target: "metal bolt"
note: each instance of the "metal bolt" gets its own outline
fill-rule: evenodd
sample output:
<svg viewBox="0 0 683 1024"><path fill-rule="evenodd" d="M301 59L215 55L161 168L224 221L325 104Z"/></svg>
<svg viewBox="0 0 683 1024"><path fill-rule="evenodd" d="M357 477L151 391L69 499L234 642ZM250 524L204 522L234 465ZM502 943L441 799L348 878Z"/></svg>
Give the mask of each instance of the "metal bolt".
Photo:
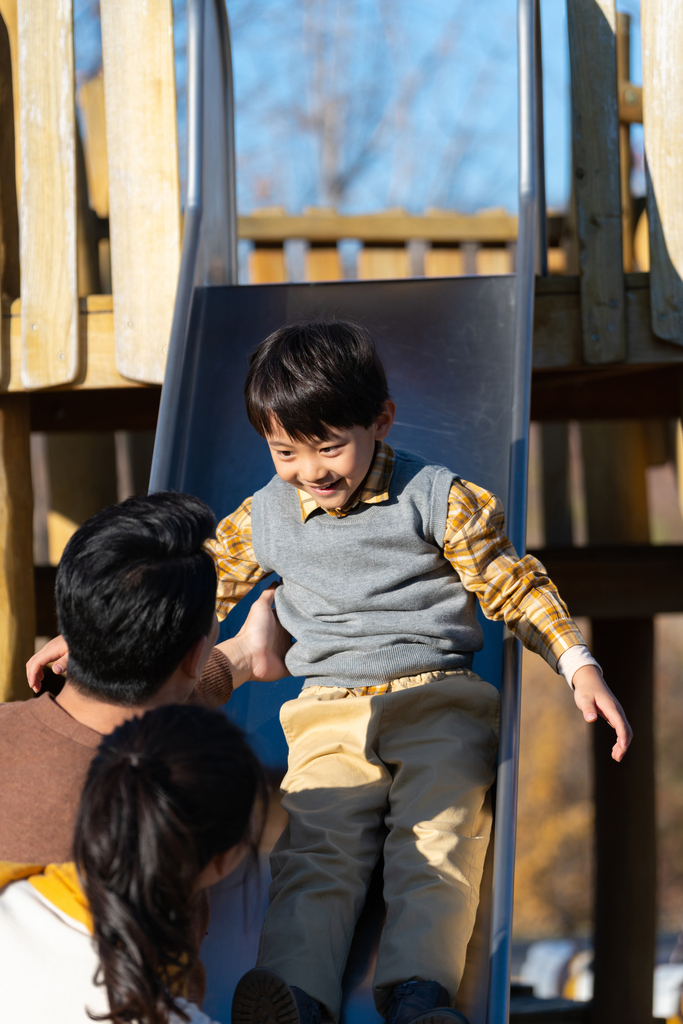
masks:
<svg viewBox="0 0 683 1024"><path fill-rule="evenodd" d="M32 331L36 331L38 328L38 327L37 323L31 323L29 326Z"/></svg>
<svg viewBox="0 0 683 1024"><path fill-rule="evenodd" d="M613 298L609 300L608 305L613 309L617 308L617 300Z"/></svg>
<svg viewBox="0 0 683 1024"><path fill-rule="evenodd" d="M665 312L659 312L657 315L659 320L665 320L667 317L667 313Z"/></svg>
<svg viewBox="0 0 683 1024"><path fill-rule="evenodd" d="M126 321L126 326L127 328L131 328L133 327L133 323L131 320L127 320L129 321Z"/></svg>
<svg viewBox="0 0 683 1024"><path fill-rule="evenodd" d="M591 337L593 341L599 341L600 337L599 333L595 332L597 333L593 333Z"/></svg>
<svg viewBox="0 0 683 1024"><path fill-rule="evenodd" d="M65 356L64 352L61 352L57 353L57 360L59 361L63 361L65 360Z"/></svg>

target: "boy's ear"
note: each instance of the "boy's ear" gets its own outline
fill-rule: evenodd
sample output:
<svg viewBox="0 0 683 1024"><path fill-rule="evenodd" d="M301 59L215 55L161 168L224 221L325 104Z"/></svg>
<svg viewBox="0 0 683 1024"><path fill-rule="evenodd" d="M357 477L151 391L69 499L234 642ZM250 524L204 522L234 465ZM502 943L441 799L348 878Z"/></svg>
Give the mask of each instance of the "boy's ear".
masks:
<svg viewBox="0 0 683 1024"><path fill-rule="evenodd" d="M387 400L384 404L382 411L377 418L376 423L376 429L375 440L383 440L387 435L394 421L396 410L396 404L391 400Z"/></svg>

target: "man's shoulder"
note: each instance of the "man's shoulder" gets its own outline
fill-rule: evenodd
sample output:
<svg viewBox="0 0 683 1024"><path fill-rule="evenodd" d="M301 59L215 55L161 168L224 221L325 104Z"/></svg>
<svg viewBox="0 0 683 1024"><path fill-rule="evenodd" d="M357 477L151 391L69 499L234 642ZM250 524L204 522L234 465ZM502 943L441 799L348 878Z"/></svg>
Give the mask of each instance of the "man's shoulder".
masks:
<svg viewBox="0 0 683 1024"><path fill-rule="evenodd" d="M15 745L31 742L33 737L46 731L57 734L66 740L91 750L95 749L101 740L101 736L93 730L72 718L56 701L52 695L46 692L37 697L0 704L0 734L7 739L12 739Z"/></svg>

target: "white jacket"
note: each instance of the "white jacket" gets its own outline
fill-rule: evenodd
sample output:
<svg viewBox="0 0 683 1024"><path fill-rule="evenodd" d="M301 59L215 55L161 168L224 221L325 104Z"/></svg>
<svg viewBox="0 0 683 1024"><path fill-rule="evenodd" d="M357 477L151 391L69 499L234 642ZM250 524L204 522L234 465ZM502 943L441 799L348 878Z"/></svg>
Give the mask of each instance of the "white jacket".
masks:
<svg viewBox="0 0 683 1024"><path fill-rule="evenodd" d="M84 924L69 916L50 902L26 880L11 882L0 893L0 1020L5 1024L91 1024L86 1008L96 1014L108 1013L109 1009L104 987L95 985L93 979L99 965L92 938ZM216 1024L195 1005L179 999L178 1003L190 1016L191 1024ZM168 1024L180 1024L180 1019L173 1014Z"/></svg>

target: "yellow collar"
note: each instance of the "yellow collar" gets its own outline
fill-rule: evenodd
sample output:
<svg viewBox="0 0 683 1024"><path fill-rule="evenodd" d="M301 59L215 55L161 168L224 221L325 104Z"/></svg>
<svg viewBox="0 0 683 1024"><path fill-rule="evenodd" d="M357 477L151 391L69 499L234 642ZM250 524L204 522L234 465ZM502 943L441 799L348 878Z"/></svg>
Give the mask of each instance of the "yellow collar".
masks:
<svg viewBox="0 0 683 1024"><path fill-rule="evenodd" d="M52 904L68 916L80 922L92 933L92 921L87 900L82 890L75 866L72 862L60 864L38 865L24 864L7 861L0 861L0 889L15 881L25 879Z"/></svg>
<svg viewBox="0 0 683 1024"><path fill-rule="evenodd" d="M377 441L374 459L357 495L346 507L339 509L322 509L331 516L340 518L345 516L360 503L375 504L388 500L389 496L389 486L393 470L395 456L391 447L382 441ZM314 497L302 490L297 490L301 507L302 523L306 521L313 512L322 507L318 503Z"/></svg>

